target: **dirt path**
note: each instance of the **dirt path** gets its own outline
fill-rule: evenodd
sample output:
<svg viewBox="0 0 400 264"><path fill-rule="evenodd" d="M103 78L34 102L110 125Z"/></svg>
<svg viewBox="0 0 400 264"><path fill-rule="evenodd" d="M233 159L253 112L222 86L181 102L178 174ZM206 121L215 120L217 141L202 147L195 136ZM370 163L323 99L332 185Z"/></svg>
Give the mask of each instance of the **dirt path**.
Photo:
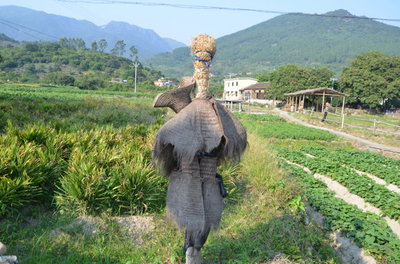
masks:
<svg viewBox="0 0 400 264"><path fill-rule="evenodd" d="M357 142L367 146L371 149L375 149L392 152L398 154L400 154L400 148L396 147L388 146L380 144L364 139L355 136L342 132L327 128L317 126L309 124L294 117L290 115L286 112L278 109L273 110L284 118L291 121L305 126L314 128L327 131L331 133L350 140L357 141Z"/></svg>

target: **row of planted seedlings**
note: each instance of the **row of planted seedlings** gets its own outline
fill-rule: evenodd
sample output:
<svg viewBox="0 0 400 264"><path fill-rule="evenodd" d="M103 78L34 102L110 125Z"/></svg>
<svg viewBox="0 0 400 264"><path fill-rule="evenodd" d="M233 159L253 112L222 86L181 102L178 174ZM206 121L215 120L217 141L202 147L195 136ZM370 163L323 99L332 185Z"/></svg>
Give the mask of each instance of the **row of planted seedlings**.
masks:
<svg viewBox="0 0 400 264"><path fill-rule="evenodd" d="M335 148L336 149L328 149L323 147L311 146L313 147L307 146L300 149L309 154L334 161L363 172L369 173L384 180L388 183L394 184L400 187L400 160L389 158L382 155L377 154L365 151L352 150Z"/></svg>
<svg viewBox="0 0 400 264"><path fill-rule="evenodd" d="M329 190L326 184L316 178L310 173L295 165L290 165L282 160L281 166L287 170L290 176L296 180L307 190L306 195L307 202L320 213L324 215L324 224L327 229L333 231L337 231L350 238L359 246L366 250L370 254L377 259L379 263L400 263L400 241L387 224L384 219L373 213L364 212L355 206L349 204L339 198L335 197L335 193ZM285 159L289 158L281 152L281 154Z"/></svg>
<svg viewBox="0 0 400 264"><path fill-rule="evenodd" d="M140 125L128 126L121 128L106 127L72 132L62 132L43 125L31 125L21 129L16 128L9 125L4 133L0 135L0 217L17 212L27 205L45 205L56 208L61 212L66 212L76 214L98 214L106 212L110 214L130 214L157 211L164 207L164 197L166 185L166 180L158 175L151 165L151 142L154 129L150 126Z"/></svg>
<svg viewBox="0 0 400 264"><path fill-rule="evenodd" d="M375 182L375 181L364 175L360 175L350 168L343 166L341 160L332 160L328 157L310 157L305 155L305 152L285 149L281 148L279 151L284 158L290 161L308 168L314 173L322 174L327 176L345 186L350 192L363 198L367 202L381 209L383 214L393 219L398 220L400 219L400 195L387 189L386 187Z"/></svg>

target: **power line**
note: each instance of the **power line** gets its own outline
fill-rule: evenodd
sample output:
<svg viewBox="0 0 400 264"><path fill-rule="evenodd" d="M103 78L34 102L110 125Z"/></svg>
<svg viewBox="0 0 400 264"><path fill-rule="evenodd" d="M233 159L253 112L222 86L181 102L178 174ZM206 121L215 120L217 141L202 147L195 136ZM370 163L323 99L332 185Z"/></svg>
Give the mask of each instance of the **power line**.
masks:
<svg viewBox="0 0 400 264"><path fill-rule="evenodd" d="M26 31L25 30L25 29L42 35L53 39L57 40L60 38L55 36L54 36L29 27L19 24L16 23L2 18L0 18L0 23L4 24L14 29L15 30L17 30L37 39L39 40L41 39L35 36L34 36Z"/></svg>
<svg viewBox="0 0 400 264"><path fill-rule="evenodd" d="M39 38L29 33L17 28L2 21L0 21L0 24L2 24L7 26L19 32L21 32L34 38L38 40L40 40Z"/></svg>
<svg viewBox="0 0 400 264"><path fill-rule="evenodd" d="M371 19L375 20L384 21L400 22L400 19L385 18L358 16L349 15L319 14L314 14L295 12L289 12L269 10L260 9L244 8L231 7L211 6L196 5L182 4L168 3L152 2L130 1L108 0L56 0L60 2L76 3L99 4L123 4L130 5L153 6L159 6L179 8L188 9L195 9L218 10L234 11L255 12L260 13L283 14L309 16L327 17L338 18L366 19Z"/></svg>

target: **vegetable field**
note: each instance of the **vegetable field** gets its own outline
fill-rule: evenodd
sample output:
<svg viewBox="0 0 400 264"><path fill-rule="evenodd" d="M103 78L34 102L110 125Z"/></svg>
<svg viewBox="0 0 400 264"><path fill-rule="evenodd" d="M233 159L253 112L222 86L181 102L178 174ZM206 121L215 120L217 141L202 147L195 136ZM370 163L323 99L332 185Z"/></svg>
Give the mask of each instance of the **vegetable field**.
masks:
<svg viewBox="0 0 400 264"><path fill-rule="evenodd" d="M308 203L325 217L325 226L328 230L341 232L370 254L380 263L400 263L400 232L399 228L400 210L400 182L400 160L389 158L379 154L357 150L336 141L334 136L326 136L324 131L301 129L288 129L292 124L283 132L276 134L270 132L283 128L284 121L271 118L264 122L260 116L241 115L248 129L257 133L270 141L280 160L281 165L294 180L299 182L305 190L304 201ZM372 213L349 203L337 197L335 193L328 188L327 184L313 175L323 175L347 188L349 192L358 196L367 203L379 209L380 213ZM396 224L391 226L386 219ZM387 188L390 183L395 189Z"/></svg>

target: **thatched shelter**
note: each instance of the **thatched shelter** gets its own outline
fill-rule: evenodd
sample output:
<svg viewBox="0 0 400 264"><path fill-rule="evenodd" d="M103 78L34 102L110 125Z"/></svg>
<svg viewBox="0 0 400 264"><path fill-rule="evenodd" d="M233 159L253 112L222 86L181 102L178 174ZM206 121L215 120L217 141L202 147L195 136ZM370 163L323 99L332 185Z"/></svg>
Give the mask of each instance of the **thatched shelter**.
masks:
<svg viewBox="0 0 400 264"><path fill-rule="evenodd" d="M304 109L304 105L305 101L306 98L317 97L322 97L322 105L321 109L322 113L325 109L324 109L327 97L343 97L343 104L344 106L346 94L337 91L331 88L323 87L320 88L308 89L294 92L285 94L285 96L288 96L287 106L293 111L300 111ZM318 107L314 108L318 110Z"/></svg>

